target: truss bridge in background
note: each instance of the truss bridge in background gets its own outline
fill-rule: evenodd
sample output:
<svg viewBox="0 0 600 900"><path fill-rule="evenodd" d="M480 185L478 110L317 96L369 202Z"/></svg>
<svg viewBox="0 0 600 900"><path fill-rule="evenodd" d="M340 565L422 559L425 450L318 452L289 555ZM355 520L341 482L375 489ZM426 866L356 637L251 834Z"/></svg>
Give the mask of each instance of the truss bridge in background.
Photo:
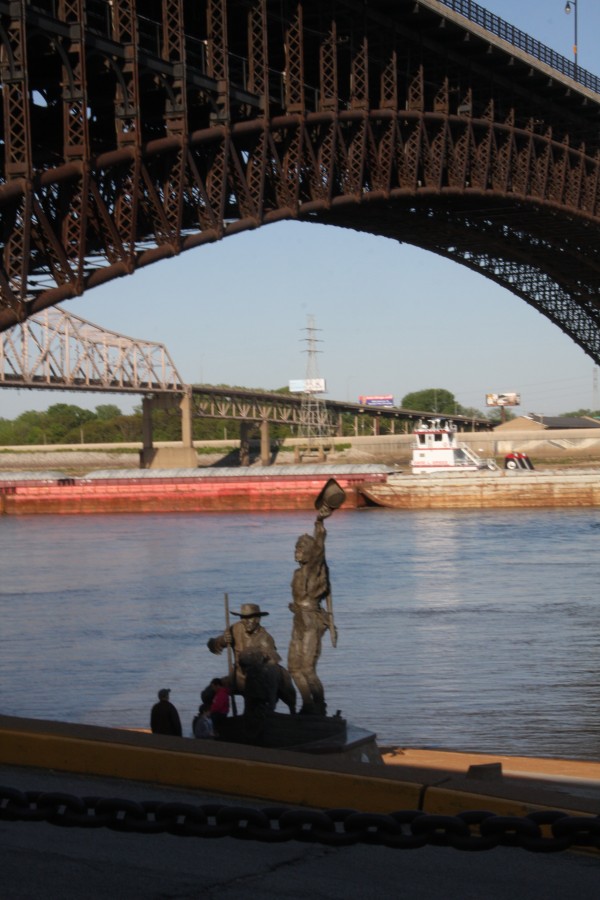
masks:
<svg viewBox="0 0 600 900"><path fill-rule="evenodd" d="M190 418L237 421L248 426L259 424L287 425L296 430L302 423L302 399L300 395L209 385L188 385L184 383L166 347L162 344L129 337L108 330L57 308L33 315L25 322L0 335L0 388L26 388L81 392L86 391L143 395L150 407L171 408L179 406L184 399ZM341 418L346 413L369 420L372 430L378 434L380 422L387 421L393 432L398 424L402 428L431 414L393 407L377 408L336 401L323 401L332 433L341 433ZM490 420L457 416L452 419L460 429L488 429Z"/></svg>
<svg viewBox="0 0 600 900"><path fill-rule="evenodd" d="M165 345L136 339L107 330L57 308L52 308L36 314L1 335L0 352L0 387L93 391L144 394L180 394L186 390Z"/></svg>
<svg viewBox="0 0 600 900"><path fill-rule="evenodd" d="M237 233L286 219L343 226L415 245L460 263L503 286L542 313L600 364L600 79L470 0L284 0L278 4L261 0L0 0L0 77L2 84L0 159L0 332L125 274ZM166 314L186 320L182 301L174 299ZM390 303L403 303L395 284L390 290Z"/></svg>

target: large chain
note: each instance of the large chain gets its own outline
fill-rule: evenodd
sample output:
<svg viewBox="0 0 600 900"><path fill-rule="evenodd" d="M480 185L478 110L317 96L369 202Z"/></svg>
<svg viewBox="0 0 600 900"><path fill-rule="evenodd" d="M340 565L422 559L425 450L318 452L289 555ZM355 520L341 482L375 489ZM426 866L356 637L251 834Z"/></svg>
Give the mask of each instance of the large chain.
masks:
<svg viewBox="0 0 600 900"><path fill-rule="evenodd" d="M163 833L204 838L227 837L266 842L300 841L339 846L361 843L376 844L399 849L414 849L429 845L450 847L461 850L486 850L501 846L517 847L534 852L558 852L574 847L600 848L600 816L572 816L560 811L537 811L525 816L499 816L487 811L467 811L454 816L426 814L416 809L384 814L364 813L349 809L332 809L321 811L280 807L256 808L210 804L195 805L181 802L147 801L93 797L77 797L66 793L30 791L23 792L9 787L0 787L0 821L42 821L61 826L91 828L105 827L117 831L150 834Z"/></svg>

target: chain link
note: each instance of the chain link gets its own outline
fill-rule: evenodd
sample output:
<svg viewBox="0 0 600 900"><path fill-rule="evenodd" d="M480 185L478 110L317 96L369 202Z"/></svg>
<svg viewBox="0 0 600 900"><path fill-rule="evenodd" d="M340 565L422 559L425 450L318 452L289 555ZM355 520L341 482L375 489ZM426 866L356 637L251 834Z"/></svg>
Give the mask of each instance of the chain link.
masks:
<svg viewBox="0 0 600 900"><path fill-rule="evenodd" d="M350 809L311 810L274 807L260 809L216 804L193 804L169 801L137 801L117 798L79 797L59 792L21 791L8 787L0 787L0 821L45 822L64 827L108 828L116 831L145 834L167 833L178 836L208 838L231 837L239 839L274 843L292 840L334 846L361 844L381 845L398 849L415 849L428 845L449 847L465 851L488 850L498 846L517 847L534 852L560 852L573 847L600 848L600 816L572 816L556 810L538 811L525 816L499 816L487 811L466 811L455 816L428 814L418 810L405 810L387 814L365 813Z"/></svg>

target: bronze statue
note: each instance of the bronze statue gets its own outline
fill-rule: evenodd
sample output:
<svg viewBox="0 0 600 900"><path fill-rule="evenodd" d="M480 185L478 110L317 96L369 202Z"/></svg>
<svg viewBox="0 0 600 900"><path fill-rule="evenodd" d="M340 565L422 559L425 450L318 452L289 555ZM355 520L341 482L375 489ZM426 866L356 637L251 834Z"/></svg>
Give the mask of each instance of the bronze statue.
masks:
<svg viewBox="0 0 600 900"><path fill-rule="evenodd" d="M288 654L288 669L302 697L301 713L326 716L326 706L323 686L315 671L321 652L322 636L328 629L334 648L337 642L337 632L334 622L329 573L325 555L326 530L322 521L342 504L345 498L344 492L334 479L330 479L316 501L317 514L313 535L305 534L298 539L295 550L295 558L299 566L294 572L291 584L292 598L289 608L294 615L292 632Z"/></svg>
<svg viewBox="0 0 600 900"><path fill-rule="evenodd" d="M261 624L261 618L270 613L261 610L259 605L250 603L242 604L240 612L232 612L241 619L225 629L224 633L208 641L207 646L212 653L219 654L227 647L233 649L235 662L231 676L231 689L233 694L245 695L246 683L246 674L239 658L250 653L255 661L260 658L265 669L263 677L271 684L269 706L273 710L279 698L288 706L291 713L295 713L296 693L290 675L284 667L280 665L281 659L272 636Z"/></svg>

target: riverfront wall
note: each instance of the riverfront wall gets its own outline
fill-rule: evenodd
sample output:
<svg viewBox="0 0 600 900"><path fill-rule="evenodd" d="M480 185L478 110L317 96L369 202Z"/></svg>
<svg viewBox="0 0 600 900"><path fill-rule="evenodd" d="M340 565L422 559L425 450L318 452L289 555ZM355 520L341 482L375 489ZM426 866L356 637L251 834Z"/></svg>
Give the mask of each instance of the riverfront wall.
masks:
<svg viewBox="0 0 600 900"><path fill-rule="evenodd" d="M460 432L459 439L481 456L501 460L509 452L526 452L535 464L564 465L600 463L600 429L538 430L480 432ZM0 447L0 471L50 469L56 469L76 473L102 468L140 468L141 443L87 444ZM397 434L336 438L327 454L326 462L357 464L375 462L401 467L409 466L413 434ZM239 442L228 440L217 441L193 442L198 466L233 465L239 464ZM287 439L271 448L271 465L290 465L294 460L295 451L300 442L295 439ZM166 449L182 446L175 443L155 442L155 448ZM251 460L252 465L259 465L258 445Z"/></svg>

